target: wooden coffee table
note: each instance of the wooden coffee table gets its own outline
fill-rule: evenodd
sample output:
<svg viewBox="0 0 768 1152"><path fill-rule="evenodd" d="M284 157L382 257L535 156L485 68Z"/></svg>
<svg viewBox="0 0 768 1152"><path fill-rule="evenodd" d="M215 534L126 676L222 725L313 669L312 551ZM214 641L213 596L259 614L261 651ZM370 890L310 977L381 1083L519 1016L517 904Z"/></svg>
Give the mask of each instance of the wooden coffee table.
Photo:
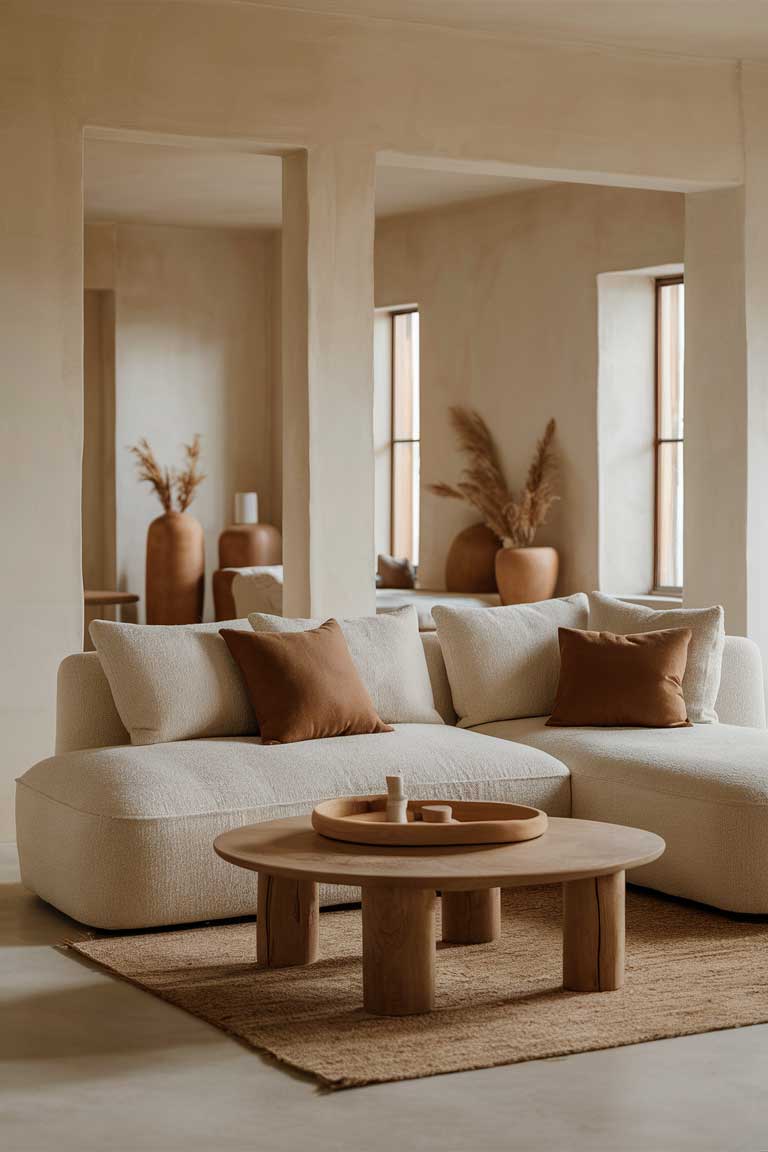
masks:
<svg viewBox="0 0 768 1152"><path fill-rule="evenodd" d="M620 825L564 818L550 818L548 831L538 839L516 844L417 848L372 847L331 840L314 832L308 816L271 821L232 830L216 838L214 850L231 864L258 871L257 956L260 963L275 968L312 963L318 956L318 882L362 887L364 1006L370 1013L395 1016L429 1012L434 1005L435 937L434 913L437 890L442 894L442 939L453 944L491 943L500 933L500 887L563 883L564 895L563 940L563 982L566 989L589 992L615 990L623 985L625 870L652 862L664 852L665 842L653 833Z"/></svg>

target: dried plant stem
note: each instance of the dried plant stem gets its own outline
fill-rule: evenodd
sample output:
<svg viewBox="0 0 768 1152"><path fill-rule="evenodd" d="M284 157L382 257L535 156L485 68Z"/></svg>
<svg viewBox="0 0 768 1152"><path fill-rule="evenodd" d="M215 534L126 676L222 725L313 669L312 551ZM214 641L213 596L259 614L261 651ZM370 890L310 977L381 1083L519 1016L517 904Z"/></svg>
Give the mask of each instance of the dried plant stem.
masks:
<svg viewBox="0 0 768 1152"><path fill-rule="evenodd" d="M167 468L161 469L146 438L141 438L137 444L128 449L136 458L139 482L146 482L154 489L166 513L172 511L172 501L174 478L173 473Z"/></svg>
<svg viewBox="0 0 768 1152"><path fill-rule="evenodd" d="M173 498L175 490L178 506L178 512L184 513L193 500L197 488L205 478L205 474L198 471L201 452L200 437L197 433L190 444L184 445L186 464L185 468L179 472L159 465L153 451L146 438L141 438L137 444L128 449L135 456L139 481L147 483L153 488L159 499L165 513L173 512Z"/></svg>
<svg viewBox="0 0 768 1152"><path fill-rule="evenodd" d="M204 473L198 472L201 451L199 434L195 434L192 443L184 445L186 461L186 467L177 475L175 484L179 511L184 512L189 506L193 499L197 488L206 477Z"/></svg>
<svg viewBox="0 0 768 1152"><path fill-rule="evenodd" d="M554 418L549 421L532 460L524 488L515 496L508 487L490 430L477 411L458 406L450 408L450 415L460 448L468 457L468 463L456 485L437 483L429 486L429 490L440 497L467 501L481 513L484 522L506 546L521 547L532 544L538 528L544 523L554 501L558 499L554 487L557 468L553 444L556 428Z"/></svg>

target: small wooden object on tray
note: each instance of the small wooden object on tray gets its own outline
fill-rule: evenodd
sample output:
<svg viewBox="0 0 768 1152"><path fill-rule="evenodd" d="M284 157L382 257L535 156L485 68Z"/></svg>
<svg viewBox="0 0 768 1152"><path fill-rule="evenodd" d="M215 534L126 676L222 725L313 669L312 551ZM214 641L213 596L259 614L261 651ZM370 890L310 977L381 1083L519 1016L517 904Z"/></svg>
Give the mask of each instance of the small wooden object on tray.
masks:
<svg viewBox="0 0 768 1152"><path fill-rule="evenodd" d="M389 846L421 846L513 843L537 838L546 831L548 820L546 813L533 807L501 802L467 801L453 801L449 804L439 799L413 800L407 801L407 823L387 821L387 795L332 799L321 803L313 809L312 825L316 832L333 839L355 843Z"/></svg>

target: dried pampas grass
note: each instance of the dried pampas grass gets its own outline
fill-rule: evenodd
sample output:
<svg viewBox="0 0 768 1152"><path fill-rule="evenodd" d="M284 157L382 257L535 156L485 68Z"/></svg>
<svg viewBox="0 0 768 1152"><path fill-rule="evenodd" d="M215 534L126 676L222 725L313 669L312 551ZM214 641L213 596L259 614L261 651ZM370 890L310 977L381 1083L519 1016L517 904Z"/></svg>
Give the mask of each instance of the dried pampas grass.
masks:
<svg viewBox="0 0 768 1152"><path fill-rule="evenodd" d="M428 489L440 497L466 501L476 507L486 524L506 547L523 547L532 545L538 528L545 522L552 504L559 498L554 489L557 468L553 444L556 429L555 419L551 419L537 445L524 488L515 496L508 487L499 459L497 449L487 424L476 410L455 406L450 409L450 417L460 448L470 458L457 485L434 483Z"/></svg>
<svg viewBox="0 0 768 1152"><path fill-rule="evenodd" d="M135 456L139 481L148 483L153 488L159 499L165 513L173 512L173 497L175 491L179 512L184 513L193 500L197 488L205 478L205 474L198 471L201 452L201 437L196 433L191 443L184 446L186 465L181 471L160 467L152 449L147 440L143 438L128 450Z"/></svg>
<svg viewBox="0 0 768 1152"><path fill-rule="evenodd" d="M192 443L184 445L186 466L176 477L175 484L179 511L183 513L189 506L193 499L197 488L205 478L205 474L198 471L201 451L199 434L195 434Z"/></svg>

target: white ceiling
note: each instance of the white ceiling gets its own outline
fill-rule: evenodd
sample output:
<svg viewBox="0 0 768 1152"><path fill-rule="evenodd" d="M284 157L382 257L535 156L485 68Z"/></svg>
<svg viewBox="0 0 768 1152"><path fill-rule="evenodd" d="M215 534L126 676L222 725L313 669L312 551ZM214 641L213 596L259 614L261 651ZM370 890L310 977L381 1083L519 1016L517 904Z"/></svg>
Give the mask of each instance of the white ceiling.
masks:
<svg viewBox="0 0 768 1152"><path fill-rule="evenodd" d="M506 35L598 43L672 53L736 59L768 58L768 4L763 0L269 0L268 7L391 19Z"/></svg>
<svg viewBox="0 0 768 1152"><path fill-rule="evenodd" d="M220 146L199 143L181 146L145 141L106 139L86 139L85 162L85 215L91 220L114 220L210 227L275 228L281 224L281 161L277 157L226 150ZM391 160L377 169L376 215L387 216L541 186L543 182L467 171L452 172L395 164Z"/></svg>

